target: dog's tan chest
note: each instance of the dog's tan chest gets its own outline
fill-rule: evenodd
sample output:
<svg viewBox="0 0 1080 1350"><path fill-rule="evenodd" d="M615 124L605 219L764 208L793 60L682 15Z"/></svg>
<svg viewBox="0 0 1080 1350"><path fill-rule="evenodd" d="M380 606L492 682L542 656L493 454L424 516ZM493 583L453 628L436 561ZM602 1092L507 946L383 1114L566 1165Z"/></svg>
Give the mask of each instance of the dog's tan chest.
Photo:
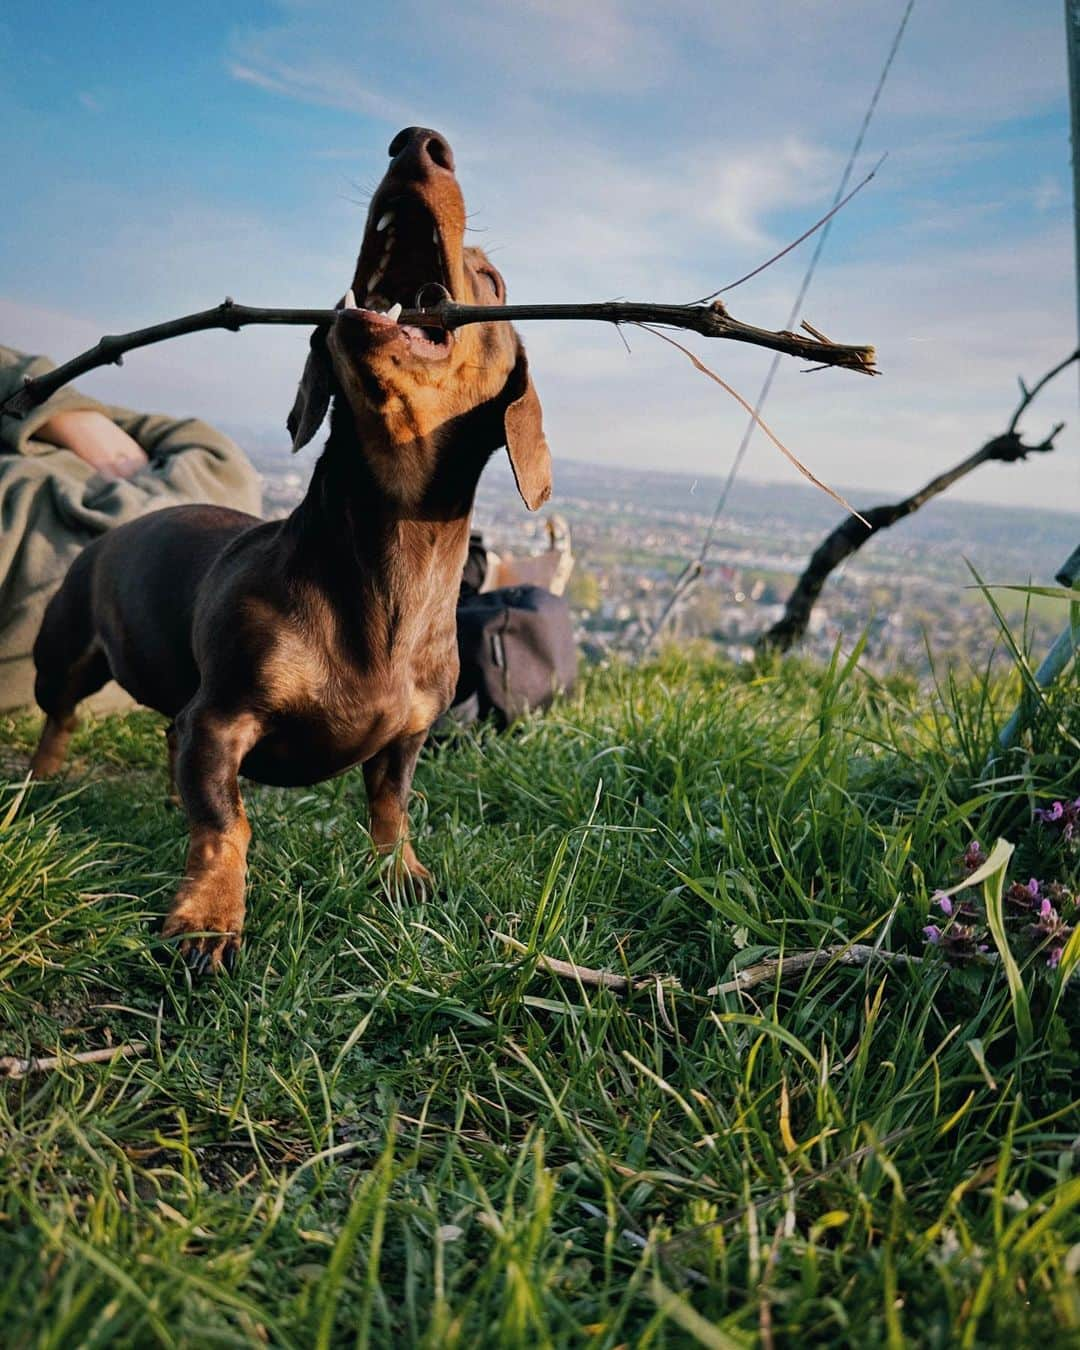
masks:
<svg viewBox="0 0 1080 1350"><path fill-rule="evenodd" d="M269 717L267 732L246 758L241 772L257 781L286 786L312 784L337 775L373 757L391 743L426 731L448 704L449 694L413 687L406 697L403 691L390 690L350 704L321 705L314 703L278 710Z"/></svg>
<svg viewBox="0 0 1080 1350"><path fill-rule="evenodd" d="M448 705L456 678L457 656L453 631L429 633L427 638L391 653L390 659L363 665L351 659L337 635L279 622L274 627L274 639L265 652L258 671L259 700L267 717L268 733L245 769L259 767L251 776L272 781L315 782L372 757L392 741L425 732Z"/></svg>

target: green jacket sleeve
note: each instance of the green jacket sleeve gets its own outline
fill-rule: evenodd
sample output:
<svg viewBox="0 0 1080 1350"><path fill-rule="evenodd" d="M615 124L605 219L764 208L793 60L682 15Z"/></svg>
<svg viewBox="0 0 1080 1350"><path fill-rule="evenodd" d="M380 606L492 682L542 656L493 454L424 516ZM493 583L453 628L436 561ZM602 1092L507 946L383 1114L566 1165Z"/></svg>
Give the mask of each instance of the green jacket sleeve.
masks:
<svg viewBox="0 0 1080 1350"><path fill-rule="evenodd" d="M97 536L151 510L190 503L212 503L259 515L262 491L256 471L233 440L196 418L177 419L105 406L66 387L24 419L0 418L0 709L26 704L32 696L33 672L30 653L45 607L75 555ZM102 412L129 433L147 453L150 463L129 479L105 478L71 451L35 438L34 432L55 413L88 408ZM51 362L0 347L0 398L19 387L25 378L50 370Z"/></svg>
<svg viewBox="0 0 1080 1350"><path fill-rule="evenodd" d="M55 393L44 403L22 418L0 414L0 453L32 454L55 449L46 443L34 440L34 432L53 416L64 411L90 409L105 412L105 408L97 401L80 393L70 386L66 386ZM0 344L0 402L21 388L26 380L40 376L54 369L54 364L46 357L29 355Z"/></svg>

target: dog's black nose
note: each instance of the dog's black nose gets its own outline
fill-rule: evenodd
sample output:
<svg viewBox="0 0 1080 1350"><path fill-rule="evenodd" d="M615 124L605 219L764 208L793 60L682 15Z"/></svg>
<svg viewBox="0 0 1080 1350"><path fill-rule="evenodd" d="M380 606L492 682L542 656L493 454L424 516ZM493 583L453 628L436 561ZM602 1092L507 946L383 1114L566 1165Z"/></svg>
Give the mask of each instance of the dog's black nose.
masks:
<svg viewBox="0 0 1080 1350"><path fill-rule="evenodd" d="M453 172L455 167L453 153L448 141L440 134L432 129L419 127L408 127L399 132L390 143L388 150L389 157L399 162L398 167L404 169L408 167L428 171L433 167Z"/></svg>

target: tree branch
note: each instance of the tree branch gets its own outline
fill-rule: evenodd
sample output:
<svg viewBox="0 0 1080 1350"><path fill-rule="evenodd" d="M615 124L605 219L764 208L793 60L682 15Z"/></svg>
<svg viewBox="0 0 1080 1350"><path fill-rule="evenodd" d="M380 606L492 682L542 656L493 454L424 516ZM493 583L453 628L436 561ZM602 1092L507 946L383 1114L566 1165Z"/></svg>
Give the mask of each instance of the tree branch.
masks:
<svg viewBox="0 0 1080 1350"><path fill-rule="evenodd" d="M726 339L764 347L821 364L876 375L874 347L865 345L843 346L813 335L761 329L731 318L721 301L708 305L661 305L635 302L535 305L473 306L446 301L430 308L404 311L398 324L451 329L477 322L528 320L576 320L659 325L693 330L707 337ZM328 325L338 318L340 311L328 309L285 309L248 307L228 298L219 306L125 334L103 337L95 346L44 375L30 381L0 404L0 412L22 418L63 386L91 370L110 364L122 364L125 353L179 336L214 329L235 331L250 325Z"/></svg>
<svg viewBox="0 0 1080 1350"><path fill-rule="evenodd" d="M1020 380L1022 396L1005 433L993 439L951 469L933 479L912 495L896 503L874 507L863 513L863 520L853 516L847 518L829 534L813 554L788 599L783 616L757 640L758 650L786 652L804 637L815 605L828 578L837 566L853 555L875 534L909 515L982 464L991 461L1010 463L1022 460L1029 454L1050 452L1055 448L1054 440L1065 424L1057 423L1042 442L1034 445L1025 445L1016 429L1022 415L1040 391L1057 375L1080 358L1078 349L1049 371L1030 389Z"/></svg>

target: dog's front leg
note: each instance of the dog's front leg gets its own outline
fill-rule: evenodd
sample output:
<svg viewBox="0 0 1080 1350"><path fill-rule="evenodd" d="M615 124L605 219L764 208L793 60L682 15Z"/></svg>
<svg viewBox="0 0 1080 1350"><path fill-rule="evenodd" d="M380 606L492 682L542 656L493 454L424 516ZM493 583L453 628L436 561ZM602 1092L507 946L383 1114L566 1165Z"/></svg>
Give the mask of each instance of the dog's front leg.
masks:
<svg viewBox="0 0 1080 1350"><path fill-rule="evenodd" d="M240 763L262 734L261 724L253 714L226 715L210 708L189 706L175 720L175 783L189 819L190 837L185 874L162 928L163 935L201 934L183 939L180 950L195 975L218 970L223 963L230 967L239 949L245 910L246 859L250 831L237 781Z"/></svg>
<svg viewBox="0 0 1080 1350"><path fill-rule="evenodd" d="M363 764L370 814L370 833L379 853L391 853L401 844L401 865L408 877L419 883L430 884L432 879L429 871L417 858L408 837L408 801L417 760L427 734L427 730L393 741Z"/></svg>

